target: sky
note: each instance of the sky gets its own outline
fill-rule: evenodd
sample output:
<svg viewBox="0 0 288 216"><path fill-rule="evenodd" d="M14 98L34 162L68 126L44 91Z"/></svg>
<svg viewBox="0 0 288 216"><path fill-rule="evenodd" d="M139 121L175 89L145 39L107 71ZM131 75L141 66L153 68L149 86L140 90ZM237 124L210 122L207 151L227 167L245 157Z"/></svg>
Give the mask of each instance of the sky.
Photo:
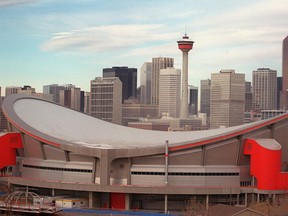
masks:
<svg viewBox="0 0 288 216"><path fill-rule="evenodd" d="M102 75L102 69L117 66L125 66L138 69L138 84L140 68L144 62L151 62L153 57L169 57L174 58L174 67L182 69L182 53L177 47L177 41L186 33L194 43L194 47L189 53L189 84L200 87L200 80L210 78L212 73L217 73L222 69L233 69L238 73L244 73L247 81L252 81L252 71L263 67L277 70L277 75L282 77L282 41L288 34L288 0L153 0L62 0L0 0L0 83L3 97L5 87L30 85L38 92L43 92L43 85L56 84L73 84L85 91L90 91L90 81Z"/></svg>

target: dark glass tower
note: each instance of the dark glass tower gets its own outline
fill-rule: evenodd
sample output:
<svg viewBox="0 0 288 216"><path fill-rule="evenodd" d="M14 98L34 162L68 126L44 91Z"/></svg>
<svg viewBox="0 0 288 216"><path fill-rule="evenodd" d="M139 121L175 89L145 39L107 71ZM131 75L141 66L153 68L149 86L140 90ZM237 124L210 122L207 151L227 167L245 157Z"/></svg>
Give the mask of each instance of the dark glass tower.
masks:
<svg viewBox="0 0 288 216"><path fill-rule="evenodd" d="M136 98L137 96L137 70L136 68L120 67L113 67L111 68L104 68L103 71L103 77L118 77L122 83L122 103L131 97Z"/></svg>

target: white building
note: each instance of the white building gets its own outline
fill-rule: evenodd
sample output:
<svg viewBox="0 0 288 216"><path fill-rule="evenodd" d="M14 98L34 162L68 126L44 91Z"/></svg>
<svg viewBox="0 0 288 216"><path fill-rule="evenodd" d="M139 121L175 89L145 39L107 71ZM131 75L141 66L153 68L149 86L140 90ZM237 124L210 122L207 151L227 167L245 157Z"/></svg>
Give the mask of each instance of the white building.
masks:
<svg viewBox="0 0 288 216"><path fill-rule="evenodd" d="M235 73L235 70L221 70L220 73L215 73L211 74L211 87L210 110L210 128L229 127L244 124L245 93L245 74Z"/></svg>
<svg viewBox="0 0 288 216"><path fill-rule="evenodd" d="M277 109L277 72L276 70L272 70L268 68L258 68L257 70L253 71L253 98L254 110L273 110Z"/></svg>
<svg viewBox="0 0 288 216"><path fill-rule="evenodd" d="M171 117L179 117L180 100L181 78L181 73L180 69L170 68L165 68L167 69L162 69L160 70L159 83L159 115L161 118L162 114L168 115L167 114Z"/></svg>
<svg viewBox="0 0 288 216"><path fill-rule="evenodd" d="M90 105L91 107L90 111L92 116L110 122L117 124L122 124L122 83L118 77L106 77L108 78L97 77L96 79L91 81L91 101Z"/></svg>

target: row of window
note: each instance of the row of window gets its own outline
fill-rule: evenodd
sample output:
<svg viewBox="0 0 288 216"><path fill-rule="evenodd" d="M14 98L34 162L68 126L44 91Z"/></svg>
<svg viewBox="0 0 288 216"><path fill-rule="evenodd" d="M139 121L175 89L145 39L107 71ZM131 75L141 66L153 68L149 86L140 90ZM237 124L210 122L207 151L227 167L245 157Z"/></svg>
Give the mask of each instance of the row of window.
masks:
<svg viewBox="0 0 288 216"><path fill-rule="evenodd" d="M92 173L92 170L86 169L79 169L65 168L53 167L39 166L33 165L23 164L23 167L37 169L47 170L60 171L76 172L79 172Z"/></svg>
<svg viewBox="0 0 288 216"><path fill-rule="evenodd" d="M193 173L173 172L169 172L168 175L171 176L239 176L239 173L207 173ZM165 172L140 172L132 171L131 174L134 175L160 175L164 176L165 174Z"/></svg>

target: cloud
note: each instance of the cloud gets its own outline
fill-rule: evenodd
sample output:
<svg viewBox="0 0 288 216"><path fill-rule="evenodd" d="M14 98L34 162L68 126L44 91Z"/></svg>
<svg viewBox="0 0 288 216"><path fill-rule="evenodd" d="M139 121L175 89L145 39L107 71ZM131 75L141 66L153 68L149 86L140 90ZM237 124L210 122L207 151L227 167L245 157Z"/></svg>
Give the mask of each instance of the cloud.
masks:
<svg viewBox="0 0 288 216"><path fill-rule="evenodd" d="M166 41L172 38L174 35L170 33L161 32L163 28L163 25L154 24L150 25L148 24L138 25L117 25L99 26L87 28L66 32L60 32L54 35L54 37L42 45L42 49L45 51L79 51L90 52L109 51L130 48L140 46L148 42L152 43ZM161 34L160 38L157 33Z"/></svg>
<svg viewBox="0 0 288 216"><path fill-rule="evenodd" d="M0 7L7 7L19 5L26 4L37 1L35 0L0 0Z"/></svg>

